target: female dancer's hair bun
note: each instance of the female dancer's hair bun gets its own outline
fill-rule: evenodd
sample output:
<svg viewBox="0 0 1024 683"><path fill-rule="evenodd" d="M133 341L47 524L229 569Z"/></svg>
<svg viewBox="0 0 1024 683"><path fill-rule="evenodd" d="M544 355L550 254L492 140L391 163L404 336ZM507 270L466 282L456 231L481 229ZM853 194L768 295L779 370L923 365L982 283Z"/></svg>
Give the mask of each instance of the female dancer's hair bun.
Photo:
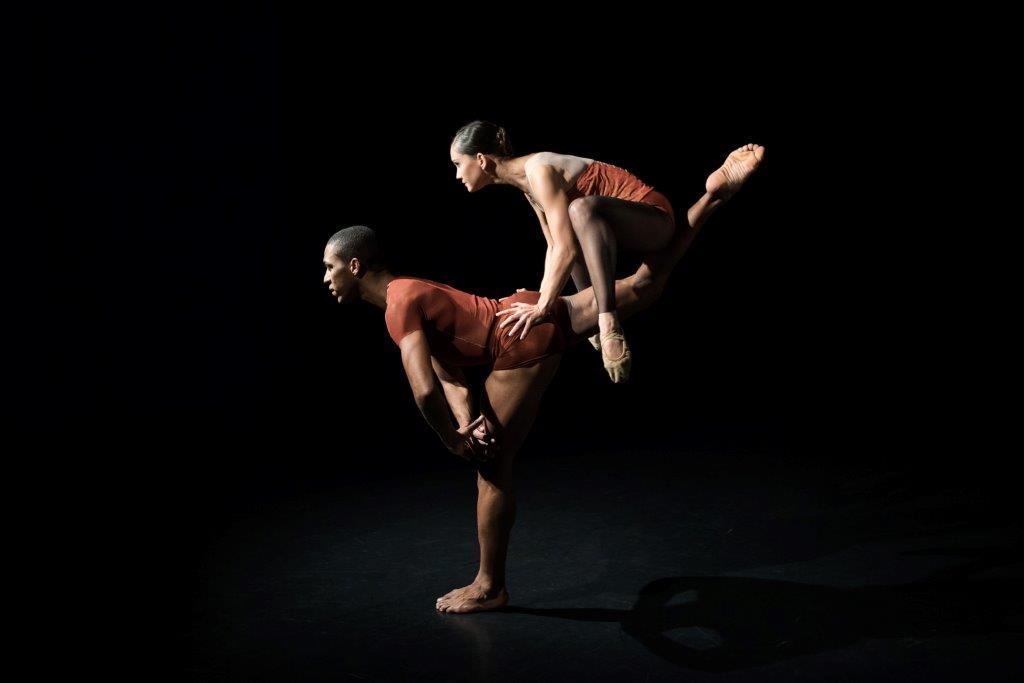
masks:
<svg viewBox="0 0 1024 683"><path fill-rule="evenodd" d="M511 156L511 149L508 140L507 133L503 127L498 126L495 135L495 140L499 155L504 156Z"/></svg>
<svg viewBox="0 0 1024 683"><path fill-rule="evenodd" d="M512 156L512 149L508 139L508 135L504 128L488 121L477 120L463 126L454 136L453 143L461 153L473 155L479 153L496 155L502 157Z"/></svg>

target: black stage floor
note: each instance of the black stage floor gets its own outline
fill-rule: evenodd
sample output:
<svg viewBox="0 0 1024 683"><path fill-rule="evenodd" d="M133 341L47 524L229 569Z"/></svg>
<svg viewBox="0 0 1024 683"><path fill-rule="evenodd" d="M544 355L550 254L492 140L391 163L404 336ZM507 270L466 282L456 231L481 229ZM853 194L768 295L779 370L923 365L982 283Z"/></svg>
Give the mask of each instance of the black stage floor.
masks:
<svg viewBox="0 0 1024 683"><path fill-rule="evenodd" d="M189 612L181 615L181 673L192 679L481 680L1006 680L1024 675L1024 593L1022 533L1010 494L976 486L974 479L877 464L800 459L754 450L707 449L545 453L541 443L519 462L519 508L509 559L510 606L501 612L458 616L434 612L434 598L473 579L477 564L474 518L475 477L469 468L357 473L348 482L311 482L274 494L272 482L197 504L180 549Z"/></svg>

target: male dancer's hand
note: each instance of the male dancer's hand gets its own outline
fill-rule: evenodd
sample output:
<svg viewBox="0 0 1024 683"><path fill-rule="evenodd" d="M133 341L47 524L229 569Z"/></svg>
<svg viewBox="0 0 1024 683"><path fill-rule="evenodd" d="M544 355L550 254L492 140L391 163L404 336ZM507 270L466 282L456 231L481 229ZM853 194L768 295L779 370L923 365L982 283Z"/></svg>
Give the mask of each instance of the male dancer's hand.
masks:
<svg viewBox="0 0 1024 683"><path fill-rule="evenodd" d="M480 416L468 424L461 427L455 430L455 438L448 445L448 449L454 454L468 461L483 460L482 456L477 453L474 441L474 431L478 429L484 422L484 415Z"/></svg>
<svg viewBox="0 0 1024 683"><path fill-rule="evenodd" d="M497 455L498 445L496 436L489 431L487 426L487 422L483 421L473 432L474 450L479 453L488 460L492 459Z"/></svg>

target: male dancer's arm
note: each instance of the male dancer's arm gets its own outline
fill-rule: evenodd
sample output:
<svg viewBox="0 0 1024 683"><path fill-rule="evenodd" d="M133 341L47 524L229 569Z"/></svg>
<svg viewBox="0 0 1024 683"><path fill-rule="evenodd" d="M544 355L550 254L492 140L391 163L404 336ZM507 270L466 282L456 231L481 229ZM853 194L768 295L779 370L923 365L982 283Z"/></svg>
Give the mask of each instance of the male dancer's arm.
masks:
<svg viewBox="0 0 1024 683"><path fill-rule="evenodd" d="M461 426L467 424L474 418L471 392L469 388L464 374L460 368L445 366L436 357L430 356L434 372L441 383L445 397L457 423Z"/></svg>
<svg viewBox="0 0 1024 683"><path fill-rule="evenodd" d="M406 335L399 343L404 368L416 403L425 419L438 435L447 448L453 453L468 460L472 454L470 441L473 430L483 421L483 415L457 430L452 426L445 397L435 381L428 344L425 335L420 329Z"/></svg>
<svg viewBox="0 0 1024 683"><path fill-rule="evenodd" d="M458 425L463 426L470 424L474 418L475 412L473 408L472 395L464 374L460 368L445 365L432 355L431 360L435 373L441 384L449 405ZM472 449L477 456L485 459L493 455L497 444L497 438L487 430L486 419L472 431L473 438Z"/></svg>

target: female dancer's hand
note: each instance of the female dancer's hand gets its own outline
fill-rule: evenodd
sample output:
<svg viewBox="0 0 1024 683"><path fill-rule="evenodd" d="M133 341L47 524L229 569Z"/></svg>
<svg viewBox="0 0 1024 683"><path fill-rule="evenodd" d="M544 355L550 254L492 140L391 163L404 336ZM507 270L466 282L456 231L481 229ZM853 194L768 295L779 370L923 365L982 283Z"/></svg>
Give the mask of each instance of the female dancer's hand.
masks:
<svg viewBox="0 0 1024 683"><path fill-rule="evenodd" d="M524 339L530 328L534 325L542 322L550 316L550 307L543 308L538 304L529 304L522 302L515 302L508 308L497 312L497 316L507 315L500 325L499 330L512 325L509 336L514 336L517 332L521 332L520 339Z"/></svg>

